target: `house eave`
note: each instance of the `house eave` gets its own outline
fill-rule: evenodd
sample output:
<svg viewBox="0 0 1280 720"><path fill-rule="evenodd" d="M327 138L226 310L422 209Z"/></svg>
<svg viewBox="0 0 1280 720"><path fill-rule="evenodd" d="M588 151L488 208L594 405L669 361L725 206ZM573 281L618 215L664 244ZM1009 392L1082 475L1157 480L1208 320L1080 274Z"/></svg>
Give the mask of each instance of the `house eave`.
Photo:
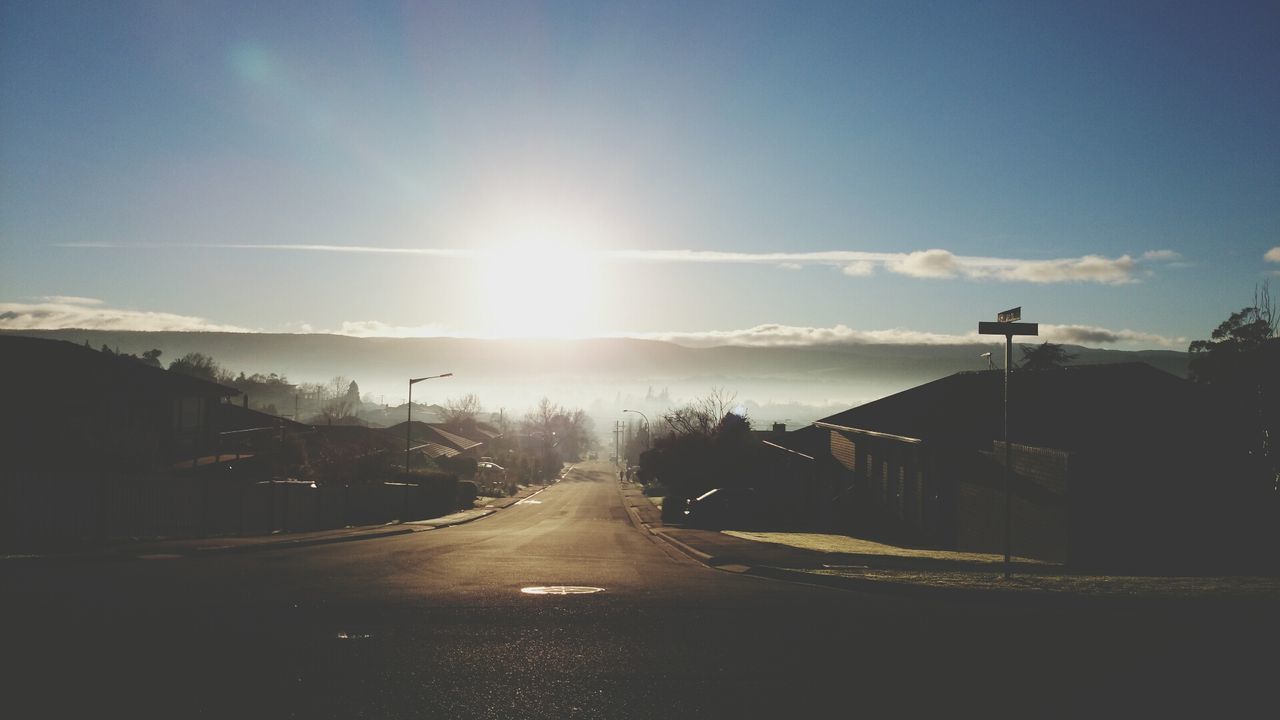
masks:
<svg viewBox="0 0 1280 720"><path fill-rule="evenodd" d="M812 424L815 426L824 429L856 434L912 444L922 444L924 439L871 430L840 425L819 421Z"/></svg>

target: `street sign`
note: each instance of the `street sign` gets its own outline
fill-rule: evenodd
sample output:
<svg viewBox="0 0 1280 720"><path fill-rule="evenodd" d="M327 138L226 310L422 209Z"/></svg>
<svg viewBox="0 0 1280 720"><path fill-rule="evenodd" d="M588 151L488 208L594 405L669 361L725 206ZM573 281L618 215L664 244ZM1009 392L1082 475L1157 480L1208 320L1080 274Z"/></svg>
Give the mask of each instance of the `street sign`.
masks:
<svg viewBox="0 0 1280 720"><path fill-rule="evenodd" d="M997 318L998 322L1003 323L1008 323L1017 321L1021 319L1021 308L1020 306L998 313Z"/></svg>
<svg viewBox="0 0 1280 720"><path fill-rule="evenodd" d="M1001 335L1007 336L1018 335L1025 335L1034 336L1038 335L1038 323L998 322L979 322L978 334Z"/></svg>

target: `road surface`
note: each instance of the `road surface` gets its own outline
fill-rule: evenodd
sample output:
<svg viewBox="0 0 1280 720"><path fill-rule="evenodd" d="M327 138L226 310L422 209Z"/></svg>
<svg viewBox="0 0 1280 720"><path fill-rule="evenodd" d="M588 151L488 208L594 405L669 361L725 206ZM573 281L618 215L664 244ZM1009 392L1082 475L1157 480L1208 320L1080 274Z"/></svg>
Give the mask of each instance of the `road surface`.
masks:
<svg viewBox="0 0 1280 720"><path fill-rule="evenodd" d="M5 683L3 705L9 718L88 717L513 718L851 717L862 714L1052 717L1173 713L1241 714L1268 697L1278 667L1274 609L1243 604L992 603L948 595L918 597L858 593L755 578L703 567L633 525L627 517L611 465L578 466L567 478L527 501L466 525L376 540L208 557L165 556L89 562L11 561L3 563ZM534 595L521 590L541 585L603 588L592 594Z"/></svg>

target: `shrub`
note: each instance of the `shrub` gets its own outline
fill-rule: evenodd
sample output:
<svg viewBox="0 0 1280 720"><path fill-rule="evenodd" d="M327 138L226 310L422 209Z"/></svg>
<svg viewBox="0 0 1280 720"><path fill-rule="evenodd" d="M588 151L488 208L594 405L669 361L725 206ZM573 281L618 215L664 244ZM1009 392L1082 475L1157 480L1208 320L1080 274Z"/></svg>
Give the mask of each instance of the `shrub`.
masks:
<svg viewBox="0 0 1280 720"><path fill-rule="evenodd" d="M474 481L458 481L457 488L457 501L458 507L462 508L471 507L474 503L478 496L478 487Z"/></svg>

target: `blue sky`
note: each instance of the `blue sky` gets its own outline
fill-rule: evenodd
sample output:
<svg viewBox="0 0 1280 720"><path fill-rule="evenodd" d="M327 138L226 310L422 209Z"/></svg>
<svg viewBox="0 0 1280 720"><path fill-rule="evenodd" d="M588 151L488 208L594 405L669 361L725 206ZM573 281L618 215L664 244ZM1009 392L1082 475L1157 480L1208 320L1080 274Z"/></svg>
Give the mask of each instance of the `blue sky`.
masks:
<svg viewBox="0 0 1280 720"><path fill-rule="evenodd" d="M1106 347L1183 347L1252 299L1254 286L1280 270L1280 6L1273 3L413 3L33 3L4 1L0 17L0 327L194 328L367 334L636 335L694 342L781 343L964 339L998 310L1017 305L1053 339Z"/></svg>

